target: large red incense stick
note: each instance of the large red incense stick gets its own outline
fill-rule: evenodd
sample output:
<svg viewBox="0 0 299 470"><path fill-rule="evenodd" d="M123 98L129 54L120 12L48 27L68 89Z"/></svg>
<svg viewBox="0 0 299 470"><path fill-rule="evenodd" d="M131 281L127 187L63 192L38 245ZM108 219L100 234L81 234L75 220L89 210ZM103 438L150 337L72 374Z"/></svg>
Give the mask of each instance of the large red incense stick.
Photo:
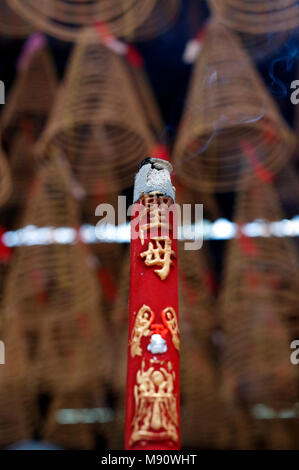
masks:
<svg viewBox="0 0 299 470"><path fill-rule="evenodd" d="M156 158L150 158L143 161L135 178L134 201L131 223L131 255L129 331L125 436L125 448L135 450L145 449L167 450L180 448L179 358L178 299L177 270L177 244L176 235L177 225L174 202L174 189L171 183L170 174L172 170L170 163Z"/></svg>

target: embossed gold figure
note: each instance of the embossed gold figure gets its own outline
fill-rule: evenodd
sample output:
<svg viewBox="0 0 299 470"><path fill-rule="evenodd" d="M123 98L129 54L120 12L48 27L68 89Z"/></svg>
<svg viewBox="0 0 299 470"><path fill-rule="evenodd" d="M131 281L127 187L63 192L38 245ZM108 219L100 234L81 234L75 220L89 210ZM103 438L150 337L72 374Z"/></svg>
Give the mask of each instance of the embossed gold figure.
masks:
<svg viewBox="0 0 299 470"><path fill-rule="evenodd" d="M131 341L130 344L131 356L134 357L137 355L141 356L142 352L140 346L140 341L143 336L148 336L150 333L150 327L153 322L154 318L154 314L149 306L143 305L137 314L134 327L132 331Z"/></svg>
<svg viewBox="0 0 299 470"><path fill-rule="evenodd" d="M145 362L143 359L141 367L136 376L136 384L134 388L135 410L134 418L132 422L132 433L130 439L130 445L141 440L159 441L164 440L172 440L175 444L178 440L178 415L174 390L175 373L172 369L172 363L168 364L168 371L162 367L157 370L152 366L145 370Z"/></svg>
<svg viewBox="0 0 299 470"><path fill-rule="evenodd" d="M175 311L172 307L168 307L163 310L163 311L161 315L162 316L162 320L165 325L170 332L172 336L172 341L175 347L179 352L180 348L180 338L178 322L177 316Z"/></svg>
<svg viewBox="0 0 299 470"><path fill-rule="evenodd" d="M140 254L141 258L145 258L145 262L146 266L160 266L162 269L156 269L154 272L159 276L161 280L165 280L168 277L170 269L172 263L171 256L175 256L175 252L172 249L172 240L167 237L156 237L151 241L149 242L148 249Z"/></svg>

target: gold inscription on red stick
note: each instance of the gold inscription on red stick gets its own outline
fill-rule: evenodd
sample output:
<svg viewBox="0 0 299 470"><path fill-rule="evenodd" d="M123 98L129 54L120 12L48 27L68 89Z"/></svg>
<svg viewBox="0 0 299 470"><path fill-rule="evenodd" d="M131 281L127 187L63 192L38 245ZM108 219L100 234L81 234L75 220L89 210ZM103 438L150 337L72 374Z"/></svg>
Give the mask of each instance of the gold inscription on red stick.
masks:
<svg viewBox="0 0 299 470"><path fill-rule="evenodd" d="M169 215L168 211L171 200L160 195L146 195L144 198L144 213L141 217L146 220L140 227L140 234L141 244L144 245L145 235L150 230L151 241L150 239L147 250L143 251L140 255L144 260L146 266L156 266L161 268L154 271L160 278L161 280L165 280L169 274L171 265L173 264L171 257L175 257L175 252L172 248L172 241L168 234L172 228L169 222ZM165 233L167 234L159 234L159 230ZM152 236L153 232L157 236Z"/></svg>

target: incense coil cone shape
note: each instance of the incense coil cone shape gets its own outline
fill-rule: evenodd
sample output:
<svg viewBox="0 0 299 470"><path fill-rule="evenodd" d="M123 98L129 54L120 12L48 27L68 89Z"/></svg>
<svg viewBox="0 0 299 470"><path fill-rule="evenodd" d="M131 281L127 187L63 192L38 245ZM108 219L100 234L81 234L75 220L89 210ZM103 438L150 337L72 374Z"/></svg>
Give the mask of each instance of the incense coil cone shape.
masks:
<svg viewBox="0 0 299 470"><path fill-rule="evenodd" d="M35 172L34 145L42 130L55 97L57 85L57 77L53 62L49 52L45 46L43 37L34 36L35 40L35 49L31 49L31 53L24 51L22 55L23 59L20 63L19 72L2 113L0 123L1 154L0 165L4 175L1 187L2 198L0 193L0 200L7 199L12 185L13 193L9 203L23 206L27 190L32 181ZM9 170L12 177L8 175Z"/></svg>
<svg viewBox="0 0 299 470"><path fill-rule="evenodd" d="M256 176L262 180L270 180L292 154L294 147L293 135L281 117L275 104L268 93L253 65L234 34L219 24L212 22L209 26L201 51L197 60L180 130L174 152L177 176L192 188L210 192L222 192L241 189Z"/></svg>
<svg viewBox="0 0 299 470"><path fill-rule="evenodd" d="M170 24L174 21L179 5L179 0L144 0L141 2L137 0L127 0L123 1L115 0L79 0L71 4L65 0L53 0L50 2L41 2L38 4L32 0L11 0L11 6L19 14L34 24L37 28L63 40L71 41L75 41L83 28L91 26L98 22L104 23L112 34L119 37L152 37L165 29ZM162 11L165 17L156 24L154 20L157 19L157 13L161 14ZM144 23L145 31L143 31L141 27ZM159 6L161 2L163 7Z"/></svg>
<svg viewBox="0 0 299 470"><path fill-rule="evenodd" d="M28 370L26 367L26 360L24 360L26 351L24 338L21 334L20 323L19 319L13 317L9 317L4 314L2 295L2 285L1 288L1 320L0 337L4 346L4 350L0 344L1 353L0 374L0 444L2 448L14 444L19 441L30 439L32 436L35 420L37 416L37 410L34 403L35 387L35 382L28 375ZM1 272L4 267L1 266Z"/></svg>
<svg viewBox="0 0 299 470"><path fill-rule="evenodd" d="M58 444L65 448L80 450L94 450L96 445L96 437L101 438L104 443L113 419L113 411L105 406L105 399L102 387L97 386L97 384L91 383L84 387L80 387L66 392L56 390L48 411L47 416L42 427L42 436L44 440Z"/></svg>
<svg viewBox="0 0 299 470"><path fill-rule="evenodd" d="M265 60L273 55L275 55L282 46L287 43L288 38L291 33L285 32L272 33L264 34L256 34L244 33L240 32L239 35L240 39L246 50L254 60L260 61Z"/></svg>
<svg viewBox="0 0 299 470"><path fill-rule="evenodd" d="M3 318L17 318L20 323L21 333L26 342L26 353L23 358L24 366L32 378L42 387L50 389L58 387L62 390L72 389L88 382L104 380L107 365L106 360L107 345L103 318L99 308L99 298L100 288L92 270L89 265L89 254L76 233L78 222L77 206L70 192L71 182L64 166L52 159L39 172L38 180L29 200L23 221L23 226L34 225L41 228L50 227L62 230L73 229L72 244L58 244L53 235L47 245L22 246L17 249L11 268L6 280L3 304Z"/></svg>
<svg viewBox="0 0 299 470"><path fill-rule="evenodd" d="M179 293L180 291L180 310L182 313L181 328L192 333L204 347L209 347L211 340L212 333L216 325L215 310L214 312L215 302L213 293L214 283L214 277L212 272L208 265L203 249L199 251L185 250L184 243L179 243L179 257L180 263L178 272L180 284Z"/></svg>
<svg viewBox="0 0 299 470"><path fill-rule="evenodd" d="M132 36L141 40L149 39L156 36L161 34L169 29L175 22L180 11L180 0L157 0L150 14L140 27L137 28L135 32L132 33Z"/></svg>
<svg viewBox="0 0 299 470"><path fill-rule="evenodd" d="M32 29L28 22L25 21L23 17L18 14L11 8L10 4L10 0L2 0L0 8L0 35L10 36L16 38L21 38L25 37L30 33Z"/></svg>
<svg viewBox="0 0 299 470"><path fill-rule="evenodd" d="M96 31L91 30L84 33L77 44L65 81L60 91L47 128L39 145L38 151L43 159L47 155L49 148L53 147L69 160L74 175L88 195L101 193L116 192L123 188L131 185L134 172L137 162L155 146L156 141L147 124L147 118L135 91L125 59L115 54L100 44Z"/></svg>
<svg viewBox="0 0 299 470"><path fill-rule="evenodd" d="M184 340L181 353L181 396L182 418L182 446L192 448L217 448L221 443L220 438L222 429L225 425L221 404L218 394L219 385L217 381L216 370L214 365L206 353L206 350L197 335L190 331L184 331L182 326L182 343ZM183 315L181 320L185 321Z"/></svg>
<svg viewBox="0 0 299 470"><path fill-rule="evenodd" d="M253 2L250 0L208 0L211 8L216 17L227 26L238 31L256 34L262 34L266 32L272 32L287 31L299 27L299 2L296 0L277 0L273 1L265 0L258 0Z"/></svg>
<svg viewBox="0 0 299 470"><path fill-rule="evenodd" d="M11 173L8 165L6 156L4 152L0 146L0 205L4 204L9 198L11 194L12 188L12 186Z"/></svg>
<svg viewBox="0 0 299 470"><path fill-rule="evenodd" d="M1 118L1 134L13 133L20 128L34 139L38 137L50 111L56 94L58 82L54 62L48 49L45 42L45 38L41 35L32 35L26 44L19 60L18 73L17 78L10 93ZM31 118L30 123L26 122L29 118Z"/></svg>
<svg viewBox="0 0 299 470"><path fill-rule="evenodd" d="M244 233L243 224L258 219L274 221L281 220L274 193L270 186L257 184L250 189L240 194L235 215L235 221L240 227L238 237L231 241L227 254L222 293L220 297L220 305L224 331L226 336L223 365L224 379L231 387L235 395L245 404L250 407L260 402L277 410L293 405L296 395L296 370L290 361L290 342L294 333L294 320L298 325L298 315L294 317L298 309L298 283L296 255L290 240L282 237L270 236L269 229L265 228L265 234L257 238L250 238Z"/></svg>

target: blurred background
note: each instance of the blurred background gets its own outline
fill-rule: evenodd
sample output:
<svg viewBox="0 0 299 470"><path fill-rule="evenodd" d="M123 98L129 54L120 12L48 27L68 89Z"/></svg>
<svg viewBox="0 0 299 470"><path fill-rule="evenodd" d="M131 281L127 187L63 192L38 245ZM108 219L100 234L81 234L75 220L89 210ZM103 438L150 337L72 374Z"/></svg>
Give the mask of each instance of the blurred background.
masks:
<svg viewBox="0 0 299 470"><path fill-rule="evenodd" d="M116 229L103 232L102 240L95 236L95 210L99 203L111 203L118 213L118 195L127 196L127 205L131 205L133 180L140 161L150 155L169 159L173 163L177 203L204 203L204 243L201 251L186 251L179 242L179 280L181 345L181 392L182 446L187 449L299 449L298 417L299 413L297 344L290 344L299 337L299 286L297 258L299 227L298 132L299 124L299 71L299 1L195 0L47 0L1 0L0 9L0 231L0 340L5 344L5 364L0 365L0 448L122 449L123 445L129 281L129 232L124 220Z"/></svg>

